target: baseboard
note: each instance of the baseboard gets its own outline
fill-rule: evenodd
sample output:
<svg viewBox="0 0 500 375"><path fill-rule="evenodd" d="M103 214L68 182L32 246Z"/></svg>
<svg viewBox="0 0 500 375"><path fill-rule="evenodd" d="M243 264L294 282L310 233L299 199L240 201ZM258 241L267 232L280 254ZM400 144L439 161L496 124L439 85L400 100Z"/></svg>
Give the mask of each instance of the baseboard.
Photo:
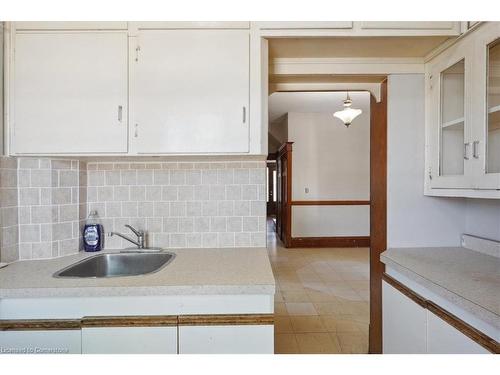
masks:
<svg viewBox="0 0 500 375"><path fill-rule="evenodd" d="M324 247L370 247L370 236L353 236L347 237L341 236L343 237L299 237L291 238L290 248L301 248Z"/></svg>

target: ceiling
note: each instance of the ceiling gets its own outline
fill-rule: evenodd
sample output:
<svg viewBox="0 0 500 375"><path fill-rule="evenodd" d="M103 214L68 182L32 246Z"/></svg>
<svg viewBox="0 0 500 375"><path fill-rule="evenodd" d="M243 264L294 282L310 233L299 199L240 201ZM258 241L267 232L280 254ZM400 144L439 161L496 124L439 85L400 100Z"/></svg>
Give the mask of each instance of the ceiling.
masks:
<svg viewBox="0 0 500 375"><path fill-rule="evenodd" d="M346 97L346 92L277 92L269 95L269 124L281 119L287 112L319 113L332 113L343 109L343 101ZM353 108L357 108L362 109L364 113L368 113L370 105L370 94L367 92L348 92L353 102Z"/></svg>
<svg viewBox="0 0 500 375"><path fill-rule="evenodd" d="M270 59L279 58L334 58L351 57L355 58L372 57L383 57L387 58L394 57L404 58L417 57L424 57L441 44L450 38L446 36L422 36L420 37L336 37L314 38L275 38L269 39L269 53Z"/></svg>

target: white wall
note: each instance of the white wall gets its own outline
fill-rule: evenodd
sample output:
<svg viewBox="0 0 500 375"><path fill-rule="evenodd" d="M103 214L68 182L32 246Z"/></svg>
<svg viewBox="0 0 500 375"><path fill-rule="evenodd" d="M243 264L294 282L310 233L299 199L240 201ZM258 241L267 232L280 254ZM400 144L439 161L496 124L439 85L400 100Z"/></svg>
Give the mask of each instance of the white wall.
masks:
<svg viewBox="0 0 500 375"><path fill-rule="evenodd" d="M465 227L465 233L494 240L500 241L500 200L484 199L467 199L466 202Z"/></svg>
<svg viewBox="0 0 500 375"><path fill-rule="evenodd" d="M353 98L354 106L363 110L363 114L358 117L348 129L340 121L332 116L333 110L329 113L288 113L288 140L294 142L293 147L292 200L369 200L370 135L369 93L356 93L356 98ZM294 206L292 214L292 237L363 236L369 235L369 206L364 206Z"/></svg>
<svg viewBox="0 0 500 375"><path fill-rule="evenodd" d="M388 247L441 246L460 246L460 235L466 231L466 200L462 199L449 198L427 197L423 195L424 171L424 76L421 74L389 75L388 88L388 211L387 217L388 237Z"/></svg>

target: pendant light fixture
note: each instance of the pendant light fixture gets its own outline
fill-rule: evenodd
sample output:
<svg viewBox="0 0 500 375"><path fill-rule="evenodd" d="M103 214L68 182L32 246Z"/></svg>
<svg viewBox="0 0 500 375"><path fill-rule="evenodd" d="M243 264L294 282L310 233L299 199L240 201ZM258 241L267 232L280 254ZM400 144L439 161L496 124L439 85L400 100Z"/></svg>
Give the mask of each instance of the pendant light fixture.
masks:
<svg viewBox="0 0 500 375"><path fill-rule="evenodd" d="M333 115L334 117L338 118L344 123L346 127L350 127L349 126L354 119L362 113L362 109L355 109L351 108L352 102L352 101L349 96L349 94L347 91L347 95L346 100L343 101L344 109L340 111L335 112Z"/></svg>

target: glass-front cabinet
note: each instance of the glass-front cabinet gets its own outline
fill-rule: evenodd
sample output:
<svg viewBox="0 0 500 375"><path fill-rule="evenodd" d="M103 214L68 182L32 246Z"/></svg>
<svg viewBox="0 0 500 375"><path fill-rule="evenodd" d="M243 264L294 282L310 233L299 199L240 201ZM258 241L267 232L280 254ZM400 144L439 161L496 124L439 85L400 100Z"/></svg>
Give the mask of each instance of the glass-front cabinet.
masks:
<svg viewBox="0 0 500 375"><path fill-rule="evenodd" d="M472 150L473 162L476 163L474 180L478 189L500 189L500 25L496 23L490 23L478 31L475 46L475 56L476 60L475 69L475 84L473 98L475 125L473 129Z"/></svg>
<svg viewBox="0 0 500 375"><path fill-rule="evenodd" d="M471 47L468 43L464 48L447 50L440 59L436 59L428 68L427 77L427 86L428 103L427 113L428 130L431 136L430 140L431 162L429 166L428 176L431 187L435 189L454 188L468 189L472 187L468 161L470 157L470 123L469 119L470 107L467 99L470 94L470 81L471 61L469 52Z"/></svg>
<svg viewBox="0 0 500 375"><path fill-rule="evenodd" d="M500 198L500 22L484 22L452 46L446 49L426 64L426 171L425 192L429 195L462 196L467 197Z"/></svg>

